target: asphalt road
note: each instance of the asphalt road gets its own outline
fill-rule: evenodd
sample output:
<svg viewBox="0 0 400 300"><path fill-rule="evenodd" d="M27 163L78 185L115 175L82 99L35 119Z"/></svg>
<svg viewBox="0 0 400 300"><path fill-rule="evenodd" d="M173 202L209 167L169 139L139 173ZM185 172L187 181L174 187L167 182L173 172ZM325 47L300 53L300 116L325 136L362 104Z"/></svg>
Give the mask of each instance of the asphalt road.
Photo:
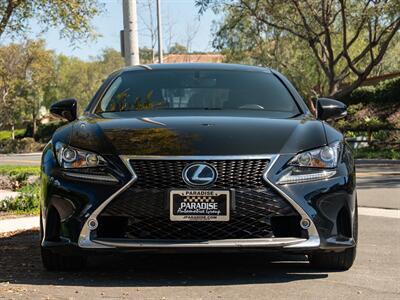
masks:
<svg viewBox="0 0 400 300"><path fill-rule="evenodd" d="M229 254L225 255L134 255L91 257L86 271L69 273L51 273L43 270L40 261L37 231L22 232L8 237L0 237L0 298L13 299L177 299L369 299L400 299L400 164L371 164L365 163L358 166L358 193L359 205L363 207L377 207L396 212L394 218L381 217L379 212L374 216L361 215L359 222L359 242L357 258L353 267L347 272L331 272L312 269L303 256Z"/></svg>
<svg viewBox="0 0 400 300"><path fill-rule="evenodd" d="M14 165L29 166L33 166L40 165L41 155L41 153L28 153L26 154L0 154L0 165Z"/></svg>
<svg viewBox="0 0 400 300"><path fill-rule="evenodd" d="M45 272L41 266L38 247L38 232L27 232L8 238L0 239L0 298L15 299L158 299L338 299L400 299L400 255L400 219L360 216L360 238L357 258L353 268L345 272L329 272L312 269L302 256L262 255L156 255L139 256L135 255L100 257L91 258L87 269L83 272L63 273Z"/></svg>

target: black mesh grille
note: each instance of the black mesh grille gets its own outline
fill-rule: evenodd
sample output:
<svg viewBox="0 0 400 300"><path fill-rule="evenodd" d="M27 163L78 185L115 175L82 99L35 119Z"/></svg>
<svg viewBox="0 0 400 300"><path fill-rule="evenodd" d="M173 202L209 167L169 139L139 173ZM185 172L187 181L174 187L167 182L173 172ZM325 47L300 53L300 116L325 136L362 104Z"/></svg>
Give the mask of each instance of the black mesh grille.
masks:
<svg viewBox="0 0 400 300"><path fill-rule="evenodd" d="M134 160L130 162L138 177L137 181L128 189L109 204L100 215L99 222L104 218L111 217L126 217L125 237L139 239L199 240L258 238L273 237L271 222L273 217L290 216L297 217L298 215L290 205L285 200L263 181L262 176L268 164L268 160L232 160L206 161L218 170L218 179L213 185L206 188L221 189L234 189L234 201L229 222L172 222L169 218L168 190L172 188L188 188L182 178L182 169L194 161L140 160Z"/></svg>
<svg viewBox="0 0 400 300"><path fill-rule="evenodd" d="M154 189L166 189L183 187L187 187L182 178L182 171L186 165L194 162L192 161L158 160L132 160L131 164L138 177L135 183L135 188ZM206 161L218 170L218 178L212 188L236 188L254 188L263 186L262 176L268 164L268 160L217 160L215 161Z"/></svg>

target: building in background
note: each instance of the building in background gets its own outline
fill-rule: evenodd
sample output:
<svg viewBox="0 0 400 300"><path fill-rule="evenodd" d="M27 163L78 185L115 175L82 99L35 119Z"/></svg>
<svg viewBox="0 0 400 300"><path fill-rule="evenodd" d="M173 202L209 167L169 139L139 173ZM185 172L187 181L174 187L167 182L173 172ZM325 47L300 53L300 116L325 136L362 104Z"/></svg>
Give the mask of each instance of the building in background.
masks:
<svg viewBox="0 0 400 300"><path fill-rule="evenodd" d="M217 53L204 53L200 54L192 53L186 53L182 54L170 54L165 56L164 59L164 63L196 63L219 63L223 62L224 58L225 57L221 54Z"/></svg>

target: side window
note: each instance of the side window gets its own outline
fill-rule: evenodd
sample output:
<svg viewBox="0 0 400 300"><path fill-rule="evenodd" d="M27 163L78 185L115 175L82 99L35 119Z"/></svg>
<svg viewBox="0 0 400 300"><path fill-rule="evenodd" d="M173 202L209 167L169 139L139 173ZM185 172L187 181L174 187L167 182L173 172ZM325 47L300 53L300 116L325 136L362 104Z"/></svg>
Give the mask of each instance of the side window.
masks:
<svg viewBox="0 0 400 300"><path fill-rule="evenodd" d="M101 102L101 110L103 111L107 111L110 109L108 109L112 101L113 97L120 86L122 82L122 78L120 77L118 77L112 84L107 91L103 97L103 98Z"/></svg>

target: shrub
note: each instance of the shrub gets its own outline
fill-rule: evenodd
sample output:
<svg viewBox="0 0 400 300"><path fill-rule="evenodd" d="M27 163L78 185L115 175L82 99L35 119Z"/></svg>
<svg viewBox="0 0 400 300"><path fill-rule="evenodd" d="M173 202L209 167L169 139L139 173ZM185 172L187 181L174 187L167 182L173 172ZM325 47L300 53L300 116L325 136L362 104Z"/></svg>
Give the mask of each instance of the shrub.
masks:
<svg viewBox="0 0 400 300"><path fill-rule="evenodd" d="M5 166L0 166L0 175L6 175L15 180L17 180L21 182L26 180L29 176L34 175L39 176L40 174L40 168L35 166L19 166L3 165Z"/></svg>
<svg viewBox="0 0 400 300"><path fill-rule="evenodd" d="M341 99L345 103L348 105L361 103L366 104L371 103L384 104L384 105L388 104L399 103L400 101L400 78L395 79L387 80L381 82L375 86L371 86L361 87L356 89L349 95Z"/></svg>
<svg viewBox="0 0 400 300"><path fill-rule="evenodd" d="M358 149L354 149L354 155L356 159L377 159L375 158L382 159L400 159L400 151L396 151L395 149L386 149L366 148L362 148Z"/></svg>
<svg viewBox="0 0 400 300"><path fill-rule="evenodd" d="M44 144L39 143L35 142L33 138L22 138L24 139L8 140L0 140L0 153L28 153L42 151L44 147Z"/></svg>
<svg viewBox="0 0 400 300"><path fill-rule="evenodd" d="M8 140L12 138L12 131L10 130L4 130L0 131L0 141L3 140ZM16 139L23 138L25 134L26 130L24 129L16 129L15 132L15 137Z"/></svg>
<svg viewBox="0 0 400 300"><path fill-rule="evenodd" d="M30 213L39 213L40 193L40 187L38 182L32 183L28 183L27 180L29 176L38 176L40 173L40 167L10 166L0 166L0 175L4 175L8 176L15 186L17 186L16 191L20 193L18 197L11 199L7 199L0 202L0 211L8 211Z"/></svg>
<svg viewBox="0 0 400 300"><path fill-rule="evenodd" d="M38 184L26 185L17 191L21 194L15 198L11 199L6 199L0 202L0 211L8 211L28 213L38 213L40 205L40 187Z"/></svg>

